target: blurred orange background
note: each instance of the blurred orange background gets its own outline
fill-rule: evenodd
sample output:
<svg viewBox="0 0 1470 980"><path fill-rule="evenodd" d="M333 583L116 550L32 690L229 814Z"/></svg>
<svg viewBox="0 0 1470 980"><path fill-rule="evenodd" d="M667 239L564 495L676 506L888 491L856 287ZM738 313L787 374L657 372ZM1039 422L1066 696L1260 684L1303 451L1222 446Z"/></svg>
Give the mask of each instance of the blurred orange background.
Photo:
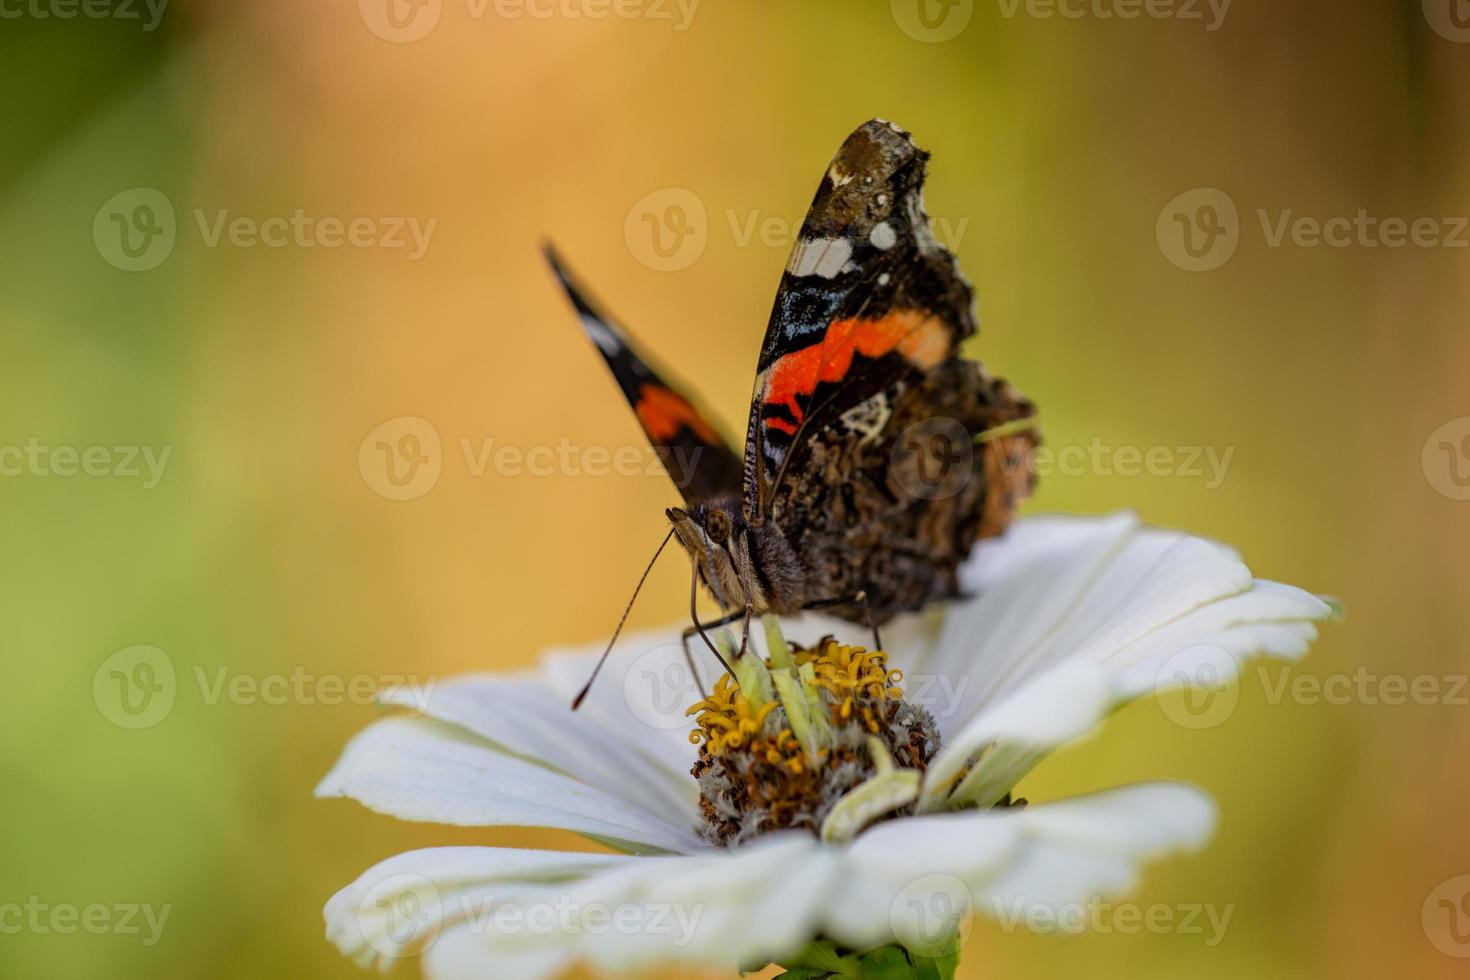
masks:
<svg viewBox="0 0 1470 980"><path fill-rule="evenodd" d="M1445 696L1419 705L1271 696L1284 668L1248 669L1228 724L1190 732L1149 702L1126 708L1096 739L1053 758L1020 787L1034 801L1141 778L1189 778L1221 801L1223 822L1210 849L1151 869L1133 902L1234 906L1228 932L1212 947L1193 935L1007 936L981 922L965 949L963 977L1463 976L1421 913L1436 887L1470 870L1467 707L1449 693L1466 666L1470 438L1466 312L1470 51L1444 4L1235 1L1223 15L1103 17L1127 2L1063 3L1074 19L1032 2L917 7L914 2L635 3L640 16L585 17L594 4L469 4L173 2L156 22L26 15L0 25L7 139L0 153L0 445L173 447L162 480L21 475L0 477L0 608L14 680L0 694L0 760L11 788L0 818L0 902L148 902L173 906L163 937L0 935L0 974L20 976L359 976L322 937L321 903L370 864L401 850L450 842L586 847L560 832L409 826L310 791L375 709L356 703L207 703L194 676L430 677L528 665L545 645L605 637L661 532L675 492L663 476L513 473L478 453L548 447L642 448L638 427L543 269L537 246L548 235L639 338L700 390L730 432L742 431L757 348L788 247L828 159L850 128L874 115L900 123L933 155L927 205L976 287L982 330L970 351L1038 402L1049 446L1213 451L1223 472L1119 475L1115 461L1044 474L1028 512L1138 510L1148 520L1217 537L1239 547L1256 574L1342 597L1350 612L1289 675L1436 678ZM221 212L258 221L299 211L312 218L415 219L424 248L270 246L209 239ZM93 699L93 675L113 652L142 643L165 651L181 677L172 712L152 728L121 729ZM160 191L176 212L176 244L156 268L127 272L92 229L103 202L136 187ZM439 440L437 483L413 499L391 500L359 450L380 424L422 418ZM1170 202L1196 188L1216 188L1235 210L1232 253L1193 258L1171 234ZM1357 233L1340 247L1274 229L1358 214L1435 221L1435 243L1392 246ZM688 569L673 558L657 566L631 619L636 627L682 617ZM643 216L692 202L673 257L655 252Z"/></svg>

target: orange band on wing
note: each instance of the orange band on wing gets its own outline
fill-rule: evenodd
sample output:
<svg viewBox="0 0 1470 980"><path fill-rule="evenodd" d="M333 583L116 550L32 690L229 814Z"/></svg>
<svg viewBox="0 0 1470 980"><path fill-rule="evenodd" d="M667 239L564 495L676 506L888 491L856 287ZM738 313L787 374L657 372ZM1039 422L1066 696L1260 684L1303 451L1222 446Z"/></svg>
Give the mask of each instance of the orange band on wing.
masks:
<svg viewBox="0 0 1470 980"><path fill-rule="evenodd" d="M668 388L654 384L643 384L640 389L635 411L644 429L657 444L669 444L681 427L688 427L695 432L701 441L713 445L721 445L720 437L688 401Z"/></svg>
<svg viewBox="0 0 1470 980"><path fill-rule="evenodd" d="M821 342L786 355L771 365L763 401L767 405L785 405L799 424L805 415L797 396L811 396L821 382L839 383L849 372L855 353L873 360L896 350L922 371L931 369L943 361L949 352L951 331L938 317L919 310L900 310L876 319L854 319L833 321ZM796 427L782 418L765 419L767 427L794 434Z"/></svg>

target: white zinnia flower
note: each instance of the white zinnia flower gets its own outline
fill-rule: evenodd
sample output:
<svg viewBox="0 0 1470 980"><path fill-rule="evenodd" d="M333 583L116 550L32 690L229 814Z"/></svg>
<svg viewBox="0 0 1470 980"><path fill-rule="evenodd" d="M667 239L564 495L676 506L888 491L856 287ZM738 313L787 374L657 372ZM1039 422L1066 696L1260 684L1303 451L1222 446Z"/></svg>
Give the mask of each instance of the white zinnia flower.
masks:
<svg viewBox="0 0 1470 980"><path fill-rule="evenodd" d="M1051 750L1090 731L1118 705L1165 686L1228 681L1248 654L1293 658L1303 654L1331 606L1296 588L1255 579L1229 548L1195 536L1144 526L1128 514L1101 518L1049 517L1019 520L1002 539L983 543L961 574L969 598L885 628L890 665L939 731L940 748L918 768L897 767L880 739L868 739L873 758L841 801L828 800L820 828L777 830L726 849L705 842L711 834L691 767L701 756L684 713L697 691L672 710L651 679L687 677L676 629L629 639L579 713L567 709L598 651L549 653L535 672L512 676L474 675L439 684L426 696L403 691L388 700L419 714L381 719L355 738L316 792L323 797L346 796L397 818L466 826L534 826L572 830L624 853L595 854L488 847L433 848L400 854L370 869L330 899L325 908L328 936L351 958L384 966L419 953L431 979L553 976L581 961L613 972L670 963L749 969L771 962L812 965L843 951L898 946L953 964L954 939L972 911L996 916L1036 906L1054 907L1128 889L1145 859L1201 845L1211 833L1216 811L1208 795L1186 784L1151 782L1054 802L1001 807L1021 777ZM780 668L780 642L768 673L753 656L742 659L740 692L780 704L788 738L810 750L821 733L797 702L802 683L813 706L812 671ZM731 764L756 764L732 748ZM726 832L742 824L727 812Z"/></svg>

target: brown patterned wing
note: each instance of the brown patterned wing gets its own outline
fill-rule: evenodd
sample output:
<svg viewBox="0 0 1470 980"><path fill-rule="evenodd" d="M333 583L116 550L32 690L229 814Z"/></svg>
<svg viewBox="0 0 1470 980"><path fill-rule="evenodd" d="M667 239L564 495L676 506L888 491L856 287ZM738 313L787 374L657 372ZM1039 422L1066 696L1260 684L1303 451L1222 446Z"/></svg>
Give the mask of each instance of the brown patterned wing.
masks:
<svg viewBox="0 0 1470 980"><path fill-rule="evenodd" d="M897 612L921 609L928 602L957 595L957 569L979 539L999 534L1008 526L1019 504L1033 489L1032 455L1039 437L1033 426L1034 406L1004 381L990 377L977 362L956 358L945 362L916 383L899 382L847 418L821 428L792 449L784 479L774 493L772 518L832 597L849 597L865 591L874 620L882 624ZM855 622L865 622L867 610L851 604L833 611Z"/></svg>
<svg viewBox="0 0 1470 980"><path fill-rule="evenodd" d="M956 354L961 341L975 332L969 285L959 274L952 256L934 238L921 201L927 156L904 131L876 119L861 126L846 139L824 176L783 275L759 358L747 433L744 473L747 514L756 521L770 515L776 489L789 470L792 447L897 382L913 384Z"/></svg>
<svg viewBox="0 0 1470 980"><path fill-rule="evenodd" d="M1029 462L1036 439L1031 402L960 354L961 341L975 333L971 288L951 254L935 240L922 202L927 156L902 129L875 119L848 136L825 174L784 274L761 353L748 427L744 479L745 505L752 520L772 520L834 598L865 592L880 619L955 593L955 569L977 538L1001 532L1032 485ZM861 611L850 607L837 613L861 620Z"/></svg>

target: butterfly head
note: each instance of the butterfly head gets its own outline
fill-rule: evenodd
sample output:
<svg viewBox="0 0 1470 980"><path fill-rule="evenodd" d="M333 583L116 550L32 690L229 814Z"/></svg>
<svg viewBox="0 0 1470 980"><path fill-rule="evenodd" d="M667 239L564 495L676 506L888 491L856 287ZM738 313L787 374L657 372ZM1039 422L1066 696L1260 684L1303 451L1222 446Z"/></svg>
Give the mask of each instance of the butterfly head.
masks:
<svg viewBox="0 0 1470 980"><path fill-rule="evenodd" d="M669 508L666 513L680 542L689 554L701 578L722 607L732 609L745 605L748 598L758 609L764 606L764 596L747 596L747 590L757 592L749 541L749 528L738 503L726 502L694 504L686 508Z"/></svg>

